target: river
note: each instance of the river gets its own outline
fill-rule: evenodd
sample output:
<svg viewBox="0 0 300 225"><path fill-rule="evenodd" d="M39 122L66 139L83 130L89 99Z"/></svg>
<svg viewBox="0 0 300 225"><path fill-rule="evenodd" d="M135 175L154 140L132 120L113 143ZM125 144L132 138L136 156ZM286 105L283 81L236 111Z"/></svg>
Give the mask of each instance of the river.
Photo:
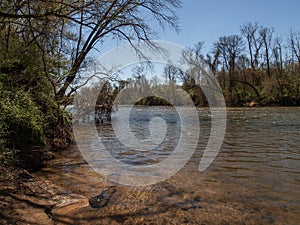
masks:
<svg viewBox="0 0 300 225"><path fill-rule="evenodd" d="M248 224L298 224L300 219L300 108L294 107L268 107L264 108L227 108L227 121L226 132L221 149L212 164L204 172L199 172L198 166L210 134L211 119L209 109L205 108L198 109L201 132L198 144L192 157L184 167L173 176L161 182L145 187L126 187L110 181L107 177L95 173L83 159L75 145L61 153L61 157L50 162L44 170L42 174L64 188L65 194L74 193L80 194L88 198L98 195L105 187L114 189L107 203L103 207L95 208L90 206L79 209L72 215L79 224ZM130 116L131 126L137 137L142 139L150 133L149 122L153 117L162 117L166 122L166 133L160 145L152 151L134 151L130 150L117 140L110 125L105 124L97 128L104 145L112 155L124 163L136 166L154 164L162 161L168 157L176 146L180 133L180 118L174 109L159 107L137 107Z"/></svg>

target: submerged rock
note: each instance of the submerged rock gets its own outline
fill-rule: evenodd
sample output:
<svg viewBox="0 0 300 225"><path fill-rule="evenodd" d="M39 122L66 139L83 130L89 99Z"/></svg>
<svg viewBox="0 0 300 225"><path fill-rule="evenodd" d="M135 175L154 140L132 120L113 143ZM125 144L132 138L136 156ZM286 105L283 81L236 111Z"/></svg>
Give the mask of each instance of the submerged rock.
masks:
<svg viewBox="0 0 300 225"><path fill-rule="evenodd" d="M55 196L59 199L59 203L53 206L50 212L45 211L47 214L51 216L53 220L59 221L67 223L72 223L74 222L71 216L74 212L75 211L81 208L88 206L88 199L81 195L75 194L68 194L70 195L62 196Z"/></svg>
<svg viewBox="0 0 300 225"><path fill-rule="evenodd" d="M113 188L105 188L100 194L89 199L89 204L90 202L91 207L95 208L99 208L107 206L107 205L112 197L116 190Z"/></svg>

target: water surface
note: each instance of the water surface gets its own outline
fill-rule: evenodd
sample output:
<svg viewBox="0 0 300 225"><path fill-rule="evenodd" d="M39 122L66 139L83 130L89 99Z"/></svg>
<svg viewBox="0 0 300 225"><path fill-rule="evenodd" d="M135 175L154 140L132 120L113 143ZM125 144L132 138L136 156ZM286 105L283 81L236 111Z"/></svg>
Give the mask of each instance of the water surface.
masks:
<svg viewBox="0 0 300 225"><path fill-rule="evenodd" d="M152 224L287 224L297 224L300 220L300 119L300 108L284 108L270 107L268 108L228 108L227 128L225 138L221 149L215 160L205 172L198 172L198 166L210 133L210 113L208 108L202 108L198 109L201 132L198 145L192 158L181 171L167 180L148 187L142 188L125 187L109 182L106 178L91 172L86 164L77 164L71 163L79 157L77 148L71 149L74 154L66 153L63 161L48 166L45 174L73 192L78 192L89 197L98 194L105 187L112 187L117 189L106 207L95 209L89 207L81 209L73 216L83 223L106 224ZM132 110L130 117L130 125L137 138L146 140L151 133L150 120L156 117L161 117L166 121L167 131L161 144L149 152L144 149L130 149L117 140L110 125L105 125L98 127L99 134L109 152L123 162L132 165L153 164L161 161L168 157L176 145L181 131L180 117L172 107L138 107ZM75 181L69 178L75 175L79 178ZM55 178L53 171L61 174ZM73 165L71 170L68 165Z"/></svg>

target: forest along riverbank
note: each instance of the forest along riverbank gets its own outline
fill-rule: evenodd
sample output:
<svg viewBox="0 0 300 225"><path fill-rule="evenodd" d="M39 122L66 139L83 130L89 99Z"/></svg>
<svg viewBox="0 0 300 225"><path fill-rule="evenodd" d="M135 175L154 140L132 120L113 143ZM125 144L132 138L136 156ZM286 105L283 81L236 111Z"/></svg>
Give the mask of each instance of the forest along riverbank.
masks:
<svg viewBox="0 0 300 225"><path fill-rule="evenodd" d="M227 133L222 148L215 161L206 172L199 173L198 167L209 126L209 115L205 111L200 111L200 115L202 132L201 143L189 163L178 173L166 181L144 188L123 187L105 181L105 178L94 172L85 162L76 146L72 146L67 150L57 153L54 160L50 161L41 172L33 174L24 174L24 180L20 183L19 190L6 189L1 191L1 224L71 224L75 222L79 224L211 224L297 224L300 219L299 212L300 208L299 197L300 184L299 179L300 170L299 165L300 158L298 149L299 143L300 113L299 108L264 108L250 109L228 108L228 118ZM99 205L94 203L106 187L110 190L105 198L109 200Z"/></svg>

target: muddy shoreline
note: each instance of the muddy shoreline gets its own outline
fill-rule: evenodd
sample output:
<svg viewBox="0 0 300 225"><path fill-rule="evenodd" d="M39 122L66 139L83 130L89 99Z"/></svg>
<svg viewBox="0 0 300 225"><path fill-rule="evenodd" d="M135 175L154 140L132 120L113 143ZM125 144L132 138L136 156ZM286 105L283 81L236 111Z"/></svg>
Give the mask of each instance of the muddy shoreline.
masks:
<svg viewBox="0 0 300 225"><path fill-rule="evenodd" d="M300 217L296 215L300 207L295 207L291 209L284 205L279 205L262 201L255 191L242 187L238 187L233 183L226 183L207 175L202 175L201 179L193 179L200 174L193 174L189 177L184 177L184 171L194 166L190 165L181 172L168 180L149 187L137 188L123 187L107 182L105 178L94 172L85 162L76 146L72 146L67 150L53 154L55 158L46 164L42 171L35 173L21 172L17 182L1 184L0 193L0 224L135 224L296 224ZM97 197L106 189L112 190L107 202L99 207L94 207L89 200L93 199L97 201ZM185 185L186 178L192 181L192 186ZM231 191L239 189L239 192Z"/></svg>

